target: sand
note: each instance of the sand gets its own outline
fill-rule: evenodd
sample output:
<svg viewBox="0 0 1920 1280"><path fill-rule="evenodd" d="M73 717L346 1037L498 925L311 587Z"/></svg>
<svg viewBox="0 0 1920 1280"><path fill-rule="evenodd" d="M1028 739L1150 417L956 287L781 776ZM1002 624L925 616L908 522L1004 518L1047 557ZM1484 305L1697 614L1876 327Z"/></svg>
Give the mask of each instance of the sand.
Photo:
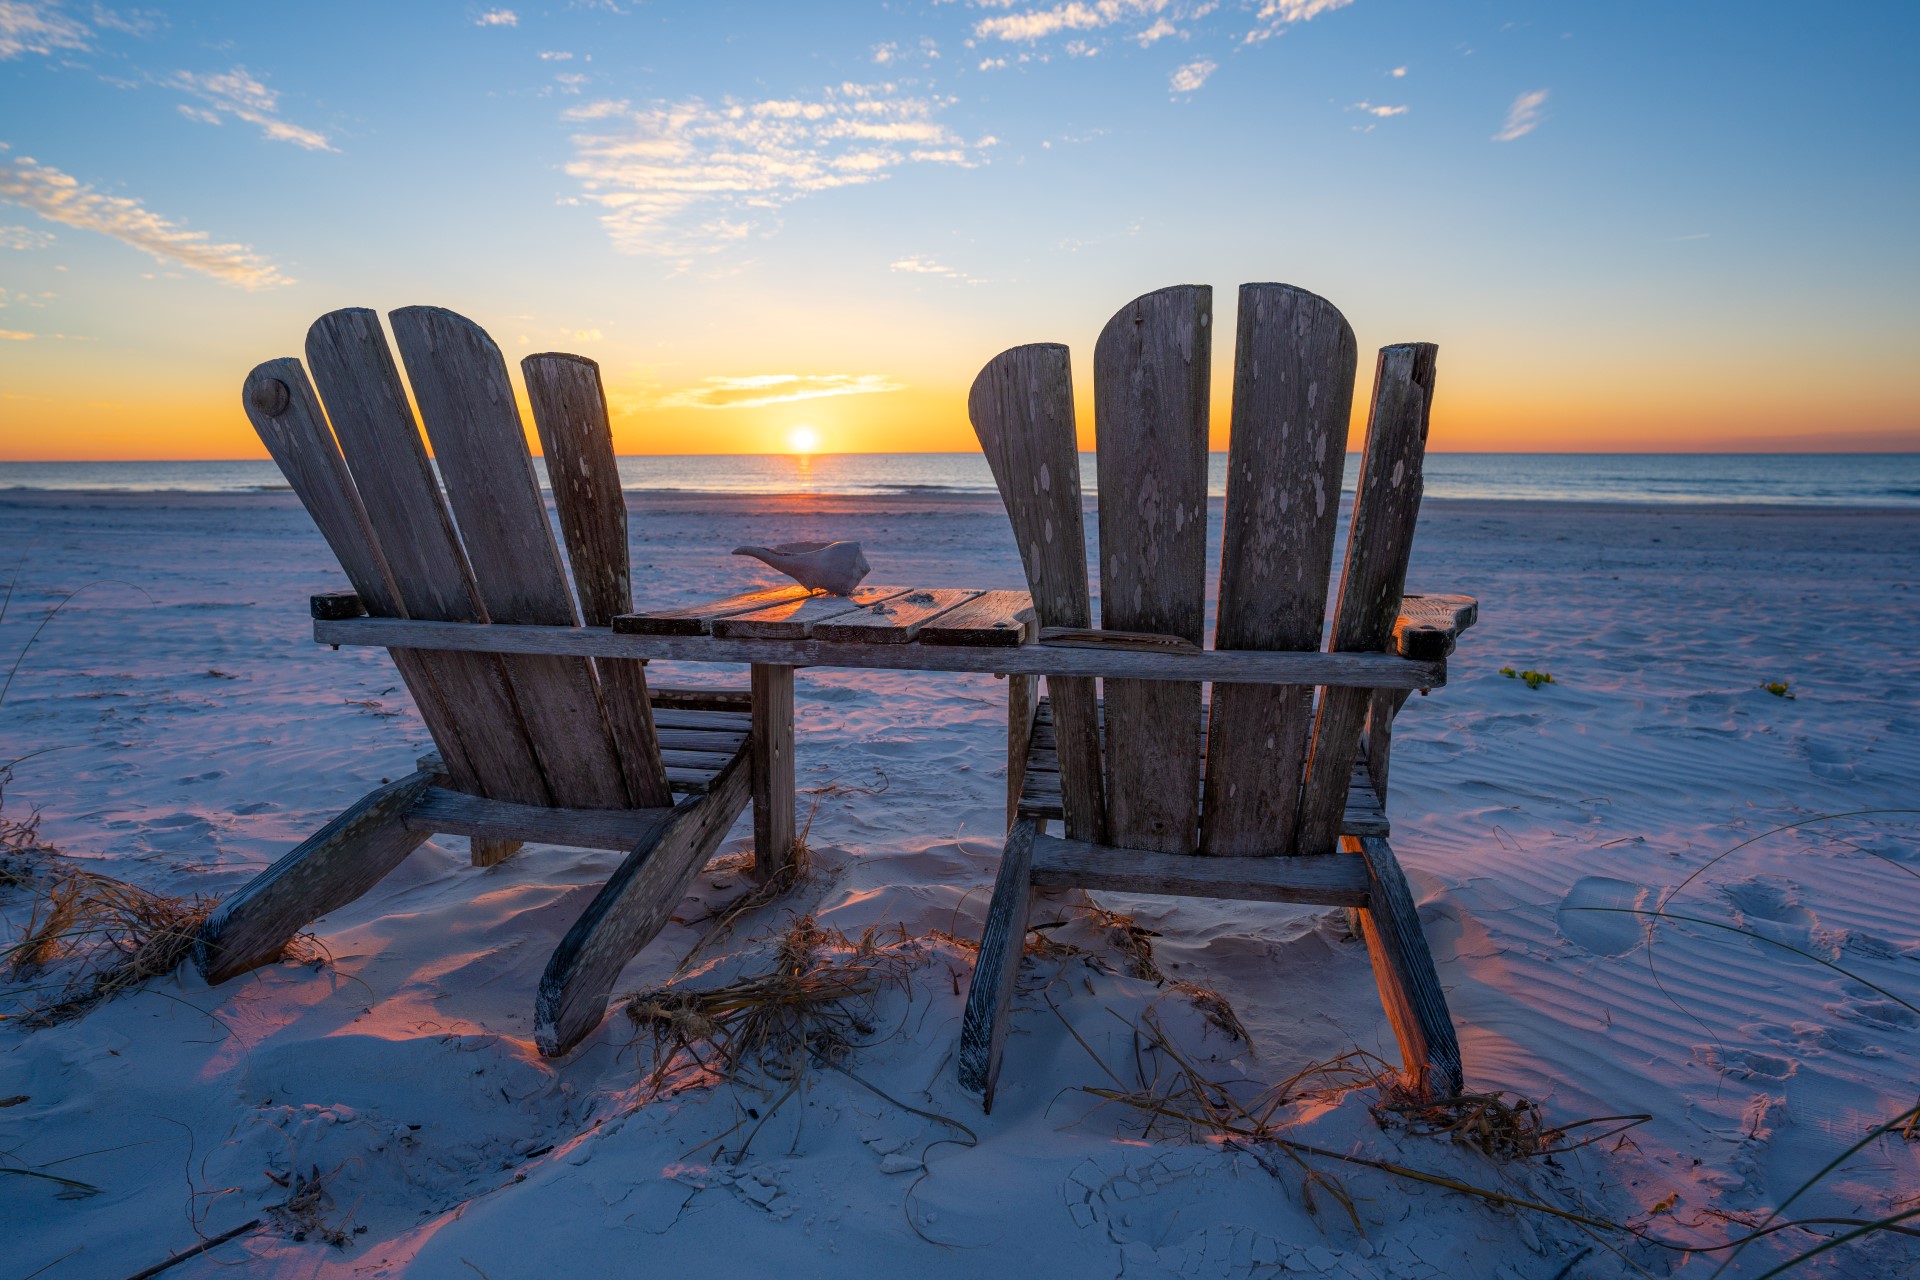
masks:
<svg viewBox="0 0 1920 1280"><path fill-rule="evenodd" d="M529 1278L557 1274L1047 1276L1706 1276L1717 1264L1320 1157L1309 1160L1352 1199L1353 1217L1289 1157L1186 1138L1082 1090L1137 1082L1133 1029L1149 1015L1210 1075L1272 1082L1356 1047L1394 1058L1364 952L1335 911L1099 896L1146 928L1163 972L1218 988L1250 1032L1250 1046L1210 1028L1181 993L1132 975L1103 927L1061 904L1077 954L1029 963L996 1112L985 1118L952 1079L968 952L932 934L977 937L1002 835L1004 689L990 678L817 671L799 679L800 787L818 790L811 878L691 959L692 982L716 982L766 965L770 936L803 910L853 935L873 925L921 938L909 987L887 990L847 1071L811 1070L790 1097L725 1084L644 1098L635 1028L614 1016L573 1057L549 1064L531 1046L532 993L547 956L617 857L536 847L482 872L457 837L433 840L365 898L314 926L328 963L276 966L212 990L188 970L49 1030L0 1022L0 1107L0 1162L87 1181L101 1193L67 1201L52 1184L0 1177L0 1277L122 1277L254 1217L264 1226L166 1274ZM1770 1210L1875 1125L1915 1104L1920 958L1920 662L1911 646L1920 576L1920 516L1863 510L1644 507L1429 501L1409 587L1473 593L1484 605L1443 689L1412 701L1399 725L1389 814L1461 1033L1470 1088L1537 1099L1552 1122L1648 1113L1629 1137L1546 1162L1497 1163L1447 1140L1380 1128L1365 1090L1293 1104L1294 1138L1644 1225L1666 1240L1711 1245ZM89 868L170 893L226 893L381 779L405 773L427 739L383 654L312 645L304 597L342 582L304 514L288 495L90 495L0 492L0 554L22 565L0 636L4 670L66 592L80 592L31 645L0 705L0 757L18 757L5 812L41 809L44 836ZM824 536L862 539L879 581L1019 586L1016 554L997 502L959 497L773 499L634 495L635 580L649 599L688 600L761 580L763 566L720 554L732 545ZM1792 1216L1876 1219L1920 1189L1914 1142L1879 1138L1792 1206ZM620 983L636 991L672 977L741 881L717 866ZM1883 1236L1825 1253L1799 1275L1920 1275L1920 1241ZM327 1193L303 1241L274 1213L293 1175L319 1173ZM1758 1275L1820 1240L1796 1229L1751 1245L1728 1274ZM1686 884L1653 940L1629 909L1651 909L1717 855L1763 834ZM0 894L0 937L14 938L31 904ZM0 987L0 1010L35 997L24 980ZM1504 666L1552 673L1540 689L1498 674ZM1817 815L1902 808L1774 833ZM694 670L687 679L742 684L744 673ZM750 847L744 819L722 852Z"/></svg>

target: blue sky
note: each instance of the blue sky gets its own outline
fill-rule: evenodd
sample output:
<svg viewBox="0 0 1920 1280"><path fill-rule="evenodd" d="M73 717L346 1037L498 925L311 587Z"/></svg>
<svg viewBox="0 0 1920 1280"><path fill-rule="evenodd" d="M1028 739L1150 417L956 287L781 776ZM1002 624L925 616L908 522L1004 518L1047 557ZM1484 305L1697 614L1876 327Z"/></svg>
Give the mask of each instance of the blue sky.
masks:
<svg viewBox="0 0 1920 1280"><path fill-rule="evenodd" d="M801 415L835 448L968 448L963 392L984 359L1021 340L1066 340L1084 360L1102 321L1135 293L1178 281L1213 283L1222 334L1240 281L1287 280L1333 298L1355 323L1363 348L1416 337L1443 344L1437 448L1920 447L1915 155L1909 54L1920 25L1915 4L1556 4L1498 0L984 0L823 6L707 3L184 5L140 9L0 0L0 457L255 456L234 401L239 379L257 359L297 351L307 322L336 305L447 304L486 324L509 354L572 348L603 362L623 449L662 453L774 448ZM1222 431L1230 352L1216 352Z"/></svg>

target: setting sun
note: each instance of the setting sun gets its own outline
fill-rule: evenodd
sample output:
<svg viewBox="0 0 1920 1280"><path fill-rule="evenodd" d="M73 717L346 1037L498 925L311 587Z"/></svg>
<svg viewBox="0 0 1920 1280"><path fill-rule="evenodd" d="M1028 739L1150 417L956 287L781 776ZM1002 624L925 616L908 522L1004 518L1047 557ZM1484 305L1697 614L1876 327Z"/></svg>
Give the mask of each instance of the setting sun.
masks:
<svg viewBox="0 0 1920 1280"><path fill-rule="evenodd" d="M787 434L787 451L796 454L811 454L819 451L821 440L820 432L814 426L802 424L790 428Z"/></svg>

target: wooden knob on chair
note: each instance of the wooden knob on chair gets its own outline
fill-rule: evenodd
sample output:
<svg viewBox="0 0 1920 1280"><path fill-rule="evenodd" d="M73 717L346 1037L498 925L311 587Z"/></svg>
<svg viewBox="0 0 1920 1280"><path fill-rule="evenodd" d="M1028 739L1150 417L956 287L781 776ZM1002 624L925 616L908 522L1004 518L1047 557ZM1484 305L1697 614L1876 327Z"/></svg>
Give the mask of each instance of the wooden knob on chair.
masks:
<svg viewBox="0 0 1920 1280"><path fill-rule="evenodd" d="M291 402L290 389L284 381L270 377L256 377L248 388L248 398L253 407L269 418L276 418L286 412Z"/></svg>

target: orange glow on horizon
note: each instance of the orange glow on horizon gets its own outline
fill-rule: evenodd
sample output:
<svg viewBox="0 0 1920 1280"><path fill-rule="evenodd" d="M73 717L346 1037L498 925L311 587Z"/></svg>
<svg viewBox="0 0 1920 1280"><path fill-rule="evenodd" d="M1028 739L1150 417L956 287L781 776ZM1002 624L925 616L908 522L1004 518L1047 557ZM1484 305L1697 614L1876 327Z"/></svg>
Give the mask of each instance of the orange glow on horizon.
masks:
<svg viewBox="0 0 1920 1280"><path fill-rule="evenodd" d="M1434 452L1587 452L1920 451L1920 425L1901 385L1857 379L1756 376L1740 388L1685 370L1664 370L1632 384L1569 384L1558 369L1504 368L1497 359L1446 361L1444 352L1430 444ZM896 392L814 398L806 422L793 423L790 404L718 409L659 405L659 396L631 389L608 377L615 451L623 455L818 453L976 452L978 447L965 412L966 384L903 379ZM0 461L228 460L266 457L238 405L238 379L209 391L205 379L95 379L79 394L72 382L31 371L0 393ZM1231 379L1216 372L1210 448L1226 448L1231 411ZM1076 379L1081 448L1094 448L1090 379ZM1364 433L1367 369L1362 370L1350 442L1357 449ZM531 447L539 447L523 404Z"/></svg>

